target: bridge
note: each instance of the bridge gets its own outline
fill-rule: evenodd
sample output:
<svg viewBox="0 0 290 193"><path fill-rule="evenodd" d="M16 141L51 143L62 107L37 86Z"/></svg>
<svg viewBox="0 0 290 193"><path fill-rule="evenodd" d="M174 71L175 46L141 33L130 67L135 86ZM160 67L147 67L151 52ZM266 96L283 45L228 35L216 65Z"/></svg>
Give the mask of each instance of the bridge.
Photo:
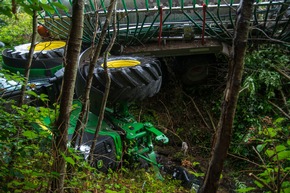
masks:
<svg viewBox="0 0 290 193"><path fill-rule="evenodd" d="M222 43L231 44L234 34L235 22L239 8L239 1L235 0L206 0L203 2L195 0L118 0L116 12L116 16L117 38L115 44L115 49L119 54L140 53L144 53L149 55L153 52L158 55L165 56L175 54L179 55L188 54L192 52L215 52L223 48ZM256 0L252 14L251 25L249 36L249 41L254 42L266 42L282 44L289 46L290 42L290 0L272 0L268 1ZM68 7L68 10L60 10L52 2L48 2L54 10L54 14L47 12L43 13L39 13L43 25L50 31L51 35L54 39L67 39L70 29L71 7L71 1L67 0L58 0L58 2ZM102 29L108 9L109 0L97 0L95 4L93 0L87 0L85 4L85 12L83 40L84 44L91 44L93 41L93 36L94 32L100 32ZM109 43L113 32L113 24L108 28L105 43ZM97 33L96 42L101 34Z"/></svg>

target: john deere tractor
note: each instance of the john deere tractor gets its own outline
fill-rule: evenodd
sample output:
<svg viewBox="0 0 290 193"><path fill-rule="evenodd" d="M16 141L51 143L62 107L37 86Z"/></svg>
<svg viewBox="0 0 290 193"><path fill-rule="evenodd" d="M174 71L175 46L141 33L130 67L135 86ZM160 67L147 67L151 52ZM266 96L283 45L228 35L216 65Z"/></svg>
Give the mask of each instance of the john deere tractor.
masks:
<svg viewBox="0 0 290 193"><path fill-rule="evenodd" d="M98 134L96 145L94 151L93 161L92 165L101 171L106 172L110 169L117 169L124 160L132 164L137 163L143 166L152 166L158 179L163 179L160 173L161 169L174 176L174 178L183 180L185 186L191 187L193 178L181 167L176 168L168 167L158 163L156 154L154 148L154 143L165 144L170 140L163 133L148 122L142 123L138 122L129 112L128 107L128 103L134 101L139 101L145 98L155 95L160 89L162 81L162 73L159 61L152 57L145 57L119 56L109 58L107 64L111 81L110 92L103 122L101 124L101 129ZM37 44L32 65L32 75L30 78L28 89L34 90L37 94L47 94L51 102L54 103L60 92L61 82L64 71L61 64L66 43L58 41L50 41ZM105 89L106 81L103 63L103 59L101 57L96 64L90 96L90 111L88 115L88 120L83 135L77 139L78 149L82 154L84 159L88 160L90 151L94 138L99 118L98 118ZM78 99L82 98L88 73L90 48L88 48L80 56L76 82L75 97L73 108L70 119L69 134L68 138L71 140L73 136L81 108L81 103ZM9 49L4 50L3 55L3 67L13 72L18 72L22 73L27 59L26 55L29 49L29 44L18 46L13 50ZM17 99L20 94L20 87L19 82L2 78L0 80L2 98ZM43 122L37 124L36 128L42 128L47 130L50 126L51 122L49 118L45 118ZM40 48L42 52L37 52ZM36 105L41 105L41 103L36 103Z"/></svg>
<svg viewBox="0 0 290 193"><path fill-rule="evenodd" d="M159 91L162 79L161 61L168 56L174 58L176 73L181 74L182 82L187 85L193 85L207 76L209 65L215 62L215 54L220 53L228 54L228 49L234 36L235 22L239 12L239 1L231 0L226 4L219 0L215 1L209 0L204 1L190 0L179 1L175 0L118 0L117 8L114 12L117 18L117 37L111 52L112 56L108 60L109 75L112 81L108 101L109 105L105 112L105 116L95 149L94 165L100 170L105 172L110 168L117 168L120 162L125 158L131 161L142 161L153 166L160 178L159 170L164 168L175 177L184 181L186 185L192 186L193 179L182 167L169 170L157 162L153 146L154 142L167 143L168 139L164 134L149 123L139 123L128 112L128 102L141 100L154 95ZM65 45L70 28L71 16L71 0L52 0L47 3L55 12L39 11L39 24L42 30L42 37L51 41L37 43L31 70L30 84L32 89L39 93L46 93L53 102L58 95L63 74L62 63ZM257 0L254 6L251 29L249 40L255 42L276 40L282 44L289 45L290 37L289 0L267 1ZM79 60L75 94L77 99L82 97L88 73L90 45L98 42L110 1L98 0L86 0L83 39L83 52ZM104 61L101 57L97 62L94 73L92 89L90 95L90 111L86 128L79 147L87 160L96 127L106 84L106 76L103 65ZM29 46L25 44L3 51L3 68L15 72L23 72L25 63L27 59ZM20 87L17 82L0 78L2 96L15 98L19 95ZM81 107L79 101L75 100L76 108L72 111L69 133L71 139ZM110 43L113 31L113 24L107 30L104 46ZM63 10L59 9L56 2L64 5L69 9ZM44 124L49 125L49 120ZM96 31L96 39L93 38Z"/></svg>

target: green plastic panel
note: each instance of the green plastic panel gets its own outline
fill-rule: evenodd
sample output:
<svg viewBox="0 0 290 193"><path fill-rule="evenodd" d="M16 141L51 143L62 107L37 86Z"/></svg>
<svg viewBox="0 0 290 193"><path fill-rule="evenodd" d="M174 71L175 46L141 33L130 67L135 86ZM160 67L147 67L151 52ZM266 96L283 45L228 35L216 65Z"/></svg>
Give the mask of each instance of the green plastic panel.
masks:
<svg viewBox="0 0 290 193"><path fill-rule="evenodd" d="M34 79L41 78L49 77L53 76L55 72L63 67L62 65L58 65L60 66L52 67L54 68L41 69L34 68L30 69L30 79ZM23 75L24 75L25 71L25 69L23 68L17 68L9 66L3 63L2 64L3 69L9 70L11 72L15 73L19 73Z"/></svg>
<svg viewBox="0 0 290 193"><path fill-rule="evenodd" d="M115 143L116 147L116 154L118 159L120 160L122 156L122 142L119 134L114 130L104 121L103 120L101 127L101 131L100 129L99 135L108 135L112 137ZM70 126L68 132L68 134L73 134L81 108L81 103L77 100L75 100L73 104L74 107L70 117ZM89 113L89 116L87 124L85 130L85 132L92 133L94 134L95 133L98 122L98 117L94 114L93 113Z"/></svg>

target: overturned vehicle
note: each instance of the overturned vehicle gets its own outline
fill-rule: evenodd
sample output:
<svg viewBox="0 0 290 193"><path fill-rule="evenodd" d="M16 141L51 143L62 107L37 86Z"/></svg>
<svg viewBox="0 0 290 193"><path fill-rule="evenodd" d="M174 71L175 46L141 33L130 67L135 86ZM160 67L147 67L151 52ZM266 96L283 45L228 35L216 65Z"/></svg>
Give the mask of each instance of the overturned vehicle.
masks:
<svg viewBox="0 0 290 193"><path fill-rule="evenodd" d="M111 169L118 169L124 161L131 164L138 163L143 167L147 167L152 166L156 174L156 178L163 179L161 172L169 173L175 179L181 180L186 187L191 188L194 183L195 178L187 172L184 168L177 166L167 166L158 161L158 156L154 149L154 144L166 144L169 140L164 133L157 129L150 122L140 123L129 113L128 106L128 102L139 101L152 96L159 92L162 81L162 74L159 61L151 57L145 57L119 56L109 58L107 63L110 77L112 81L107 106L98 136L95 142L96 131L99 119L100 110L103 97L105 91L106 81L102 57L97 62L94 73L93 82L90 94L90 106L86 125L83 133L77 136L77 149L83 156L85 160L89 161L92 144L94 144L93 161L91 165L100 171L107 172ZM33 70L27 88L38 94L46 94L51 104L56 101L61 91L61 87L64 70L60 62L64 52L65 46L60 41L48 41L36 45L36 50L45 48L47 50L40 52L35 51L31 70ZM75 94L68 132L68 136L69 142L73 137L82 106L80 100L84 92L88 71L90 48L84 51L80 56L76 82ZM14 50L8 49L4 50L3 55L4 69L14 72L23 72L25 64L26 56L29 46L25 44L15 48ZM13 80L6 80L3 75L0 80L1 92L2 98L19 100L21 92L21 84ZM51 130L51 120L45 117L41 122L37 121L33 126L37 129ZM43 102L35 100L31 95L24 98L27 103L32 102L33 105L41 106Z"/></svg>

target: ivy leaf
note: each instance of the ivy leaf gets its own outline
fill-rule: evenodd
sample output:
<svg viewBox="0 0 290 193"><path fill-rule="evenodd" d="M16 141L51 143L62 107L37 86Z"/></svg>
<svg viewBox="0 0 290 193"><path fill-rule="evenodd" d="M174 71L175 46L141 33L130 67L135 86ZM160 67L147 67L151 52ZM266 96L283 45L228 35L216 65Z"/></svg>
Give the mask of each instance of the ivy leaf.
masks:
<svg viewBox="0 0 290 193"><path fill-rule="evenodd" d="M28 95L34 96L34 97L38 98L38 94L35 92L31 90L27 90L26 93Z"/></svg>
<svg viewBox="0 0 290 193"><path fill-rule="evenodd" d="M38 137L38 136L35 132L31 131L25 131L25 133L24 131L22 135L28 138L29 139L34 139Z"/></svg>
<svg viewBox="0 0 290 193"><path fill-rule="evenodd" d="M81 158L81 157L74 153L71 155L73 156L75 160L80 160Z"/></svg>
<svg viewBox="0 0 290 193"><path fill-rule="evenodd" d="M24 11L28 14L32 16L33 15L33 11L28 7L24 7Z"/></svg>
<svg viewBox="0 0 290 193"><path fill-rule="evenodd" d="M107 189L106 191L105 189L105 193L119 193L116 191Z"/></svg>
<svg viewBox="0 0 290 193"><path fill-rule="evenodd" d="M280 152L286 149L287 148L283 145L280 145L276 146L275 150L276 148L276 152Z"/></svg>
<svg viewBox="0 0 290 193"><path fill-rule="evenodd" d="M202 177L206 174L203 173L193 172L193 176L194 175L197 177Z"/></svg>
<svg viewBox="0 0 290 193"><path fill-rule="evenodd" d="M258 152L261 152L267 144L259 144L261 145L257 145L256 149L257 149Z"/></svg>
<svg viewBox="0 0 290 193"><path fill-rule="evenodd" d="M257 189L253 187L245 187L247 188L242 188L237 190L237 192L242 193L248 192L252 190L253 190Z"/></svg>
<svg viewBox="0 0 290 193"><path fill-rule="evenodd" d="M283 118L277 118L274 122L275 125L279 123L280 123L286 119Z"/></svg>
<svg viewBox="0 0 290 193"><path fill-rule="evenodd" d="M273 160L275 161L280 160L289 159L290 161L290 151L283 151L281 152L280 152L276 155L278 156L275 156Z"/></svg>
<svg viewBox="0 0 290 193"><path fill-rule="evenodd" d="M26 185L22 188L25 190L35 190L38 185L33 183L33 182L26 181L25 184Z"/></svg>
<svg viewBox="0 0 290 193"><path fill-rule="evenodd" d="M269 133L265 133L265 134L270 136L272 138L276 136L277 134L276 130L273 128L268 128L267 131Z"/></svg>
<svg viewBox="0 0 290 193"><path fill-rule="evenodd" d="M42 102L43 101L44 102L49 101L48 96L47 95L42 93L42 94L39 95L39 96Z"/></svg>
<svg viewBox="0 0 290 193"><path fill-rule="evenodd" d="M193 162L192 164L194 167L200 164L199 162Z"/></svg>
<svg viewBox="0 0 290 193"><path fill-rule="evenodd" d="M73 157L68 157L64 156L64 158L66 162L72 164L70 165L75 165L75 161L71 158Z"/></svg>
<svg viewBox="0 0 290 193"><path fill-rule="evenodd" d="M259 188L263 188L265 186L259 182L255 180L254 182Z"/></svg>
<svg viewBox="0 0 290 193"><path fill-rule="evenodd" d="M53 14L55 11L52 6L48 5L50 4L43 4L42 2L40 6L45 10L45 11L51 13L49 14Z"/></svg>
<svg viewBox="0 0 290 193"><path fill-rule="evenodd" d="M269 149L266 150L266 154L268 157L272 157L273 156L275 152L273 150Z"/></svg>

